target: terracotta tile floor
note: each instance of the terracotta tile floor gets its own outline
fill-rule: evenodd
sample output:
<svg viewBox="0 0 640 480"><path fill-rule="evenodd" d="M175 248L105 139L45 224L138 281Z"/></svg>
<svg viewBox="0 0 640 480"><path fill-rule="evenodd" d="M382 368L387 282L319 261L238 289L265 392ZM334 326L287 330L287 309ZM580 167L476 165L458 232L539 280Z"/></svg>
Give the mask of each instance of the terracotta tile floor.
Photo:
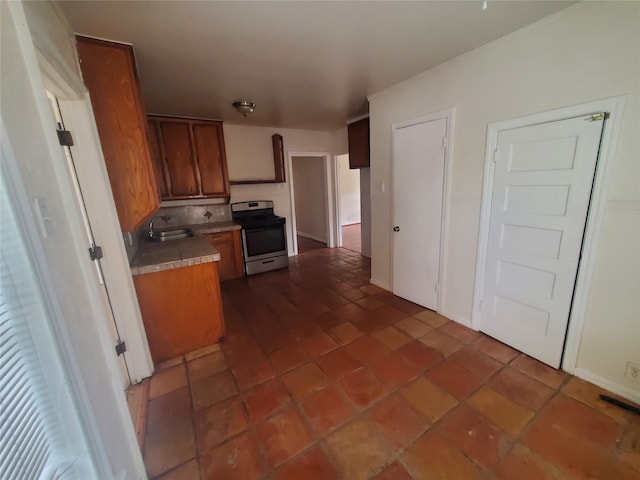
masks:
<svg viewBox="0 0 640 480"><path fill-rule="evenodd" d="M361 251L361 224L359 223L357 224L345 225L341 227L342 233L343 247L352 251L360 253Z"/></svg>
<svg viewBox="0 0 640 480"><path fill-rule="evenodd" d="M640 417L598 400L601 389L541 364L500 343L368 284L370 273L368 260L347 249L318 249L291 259L291 268L225 283L222 288L228 335L222 349L209 348L162 364L150 382L144 456L150 479L284 480L377 479L640 479Z"/></svg>

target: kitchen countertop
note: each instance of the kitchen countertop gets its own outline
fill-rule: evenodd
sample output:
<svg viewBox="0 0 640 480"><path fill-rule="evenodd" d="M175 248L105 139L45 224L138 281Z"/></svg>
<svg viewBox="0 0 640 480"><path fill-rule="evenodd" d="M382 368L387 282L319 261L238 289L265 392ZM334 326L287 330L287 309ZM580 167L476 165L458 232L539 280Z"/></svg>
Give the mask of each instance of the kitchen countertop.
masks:
<svg viewBox="0 0 640 480"><path fill-rule="evenodd" d="M209 241L200 235L236 230L241 226L231 221L189 225L178 225L163 229L157 229L158 232L180 228L189 228L194 232L194 237L163 242L152 242L144 241L140 246L131 264L132 275L138 275L217 261L221 259L220 253Z"/></svg>
<svg viewBox="0 0 640 480"><path fill-rule="evenodd" d="M240 225L232 221L226 221L222 222L218 222L199 224L187 225L183 228L189 228L193 231L196 236L209 233L218 233L228 231L238 230L242 228Z"/></svg>

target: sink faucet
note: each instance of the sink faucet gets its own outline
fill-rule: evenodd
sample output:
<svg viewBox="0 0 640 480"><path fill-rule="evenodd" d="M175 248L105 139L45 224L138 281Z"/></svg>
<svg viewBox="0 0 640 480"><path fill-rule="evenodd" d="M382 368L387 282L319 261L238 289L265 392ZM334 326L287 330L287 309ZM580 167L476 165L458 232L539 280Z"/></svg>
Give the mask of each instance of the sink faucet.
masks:
<svg viewBox="0 0 640 480"><path fill-rule="evenodd" d="M155 235L153 230L153 226L154 222L158 219L162 219L167 225L171 220L171 217L163 215L157 215L159 216L155 216L150 220L149 224L148 237L150 239L154 239Z"/></svg>

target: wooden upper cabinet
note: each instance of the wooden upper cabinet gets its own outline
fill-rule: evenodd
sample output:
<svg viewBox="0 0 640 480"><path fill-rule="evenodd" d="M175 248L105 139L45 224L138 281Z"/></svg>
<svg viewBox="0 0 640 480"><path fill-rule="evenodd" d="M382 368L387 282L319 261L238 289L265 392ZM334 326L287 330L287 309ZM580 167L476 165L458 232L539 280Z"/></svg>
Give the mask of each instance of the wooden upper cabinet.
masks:
<svg viewBox="0 0 640 480"><path fill-rule="evenodd" d="M94 114L113 195L122 231L135 231L159 206L156 182L147 133L147 123L141 96L132 46L103 41L77 36L77 48L84 82L90 94Z"/></svg>
<svg viewBox="0 0 640 480"><path fill-rule="evenodd" d="M149 125L155 125L156 138L150 135L149 142L156 141L158 146L154 164L157 178L163 178L165 189L159 184L158 192L162 200L169 200L191 198L216 198L229 196L229 186L222 123L217 121L198 120L174 117L149 116Z"/></svg>
<svg viewBox="0 0 640 480"><path fill-rule="evenodd" d="M193 135L197 161L200 173L202 194L206 196L223 196L228 195L229 187L226 159L222 126L220 123L193 123Z"/></svg>
<svg viewBox="0 0 640 480"><path fill-rule="evenodd" d="M160 123L162 139L164 151L164 157L168 171L171 185L170 189L173 197L187 197L194 196L199 194L199 189L197 177L194 151L192 145L190 124L181 122L164 121Z"/></svg>
<svg viewBox="0 0 640 480"><path fill-rule="evenodd" d="M367 118L354 122L348 125L348 138L349 160L349 165L351 169L365 168L370 166L369 132L369 118Z"/></svg>

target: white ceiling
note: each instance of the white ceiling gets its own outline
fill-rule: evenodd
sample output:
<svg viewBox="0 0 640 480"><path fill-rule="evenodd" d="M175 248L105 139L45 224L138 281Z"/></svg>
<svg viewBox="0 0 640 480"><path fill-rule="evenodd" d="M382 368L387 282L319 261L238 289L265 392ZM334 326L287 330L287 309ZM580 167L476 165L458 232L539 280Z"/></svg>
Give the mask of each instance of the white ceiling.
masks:
<svg viewBox="0 0 640 480"><path fill-rule="evenodd" d="M325 130L335 130L344 127L346 120L367 112L367 96L538 20L570 5L573 1L488 1L488 8L482 11L482 0L451 1L389 2L330 1L296 2L189 1L58 1L74 32L134 44L147 112L221 119L231 123ZM257 103L256 111L245 120L230 105L236 99L246 99Z"/></svg>

